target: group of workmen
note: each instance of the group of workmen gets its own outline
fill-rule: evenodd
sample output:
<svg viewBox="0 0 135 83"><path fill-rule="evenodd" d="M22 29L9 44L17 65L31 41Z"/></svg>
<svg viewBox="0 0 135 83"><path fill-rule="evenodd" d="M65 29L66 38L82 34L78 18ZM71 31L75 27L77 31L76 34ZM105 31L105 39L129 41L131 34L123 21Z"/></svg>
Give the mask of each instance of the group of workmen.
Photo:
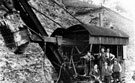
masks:
<svg viewBox="0 0 135 83"><path fill-rule="evenodd" d="M100 52L96 54L91 54L90 52L86 52L88 53L84 56L80 58L84 58L85 60L85 67L84 72L85 72L84 76L87 76L92 75L97 79L102 80L100 81L104 81L104 83L112 83L112 82L114 83L121 82L120 75L122 71L122 68L120 64L117 59L116 59L114 54L110 53L110 49L109 48L105 49L103 46L100 50Z"/></svg>

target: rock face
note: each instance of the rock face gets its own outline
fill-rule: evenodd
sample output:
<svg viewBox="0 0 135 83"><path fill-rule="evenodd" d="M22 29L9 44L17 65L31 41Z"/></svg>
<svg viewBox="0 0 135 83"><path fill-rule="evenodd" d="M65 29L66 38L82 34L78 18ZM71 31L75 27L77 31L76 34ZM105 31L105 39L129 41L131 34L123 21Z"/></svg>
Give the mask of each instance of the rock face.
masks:
<svg viewBox="0 0 135 83"><path fill-rule="evenodd" d="M53 81L51 75L53 74L53 70L52 70L53 68L51 64L47 58L45 59L44 64L45 62L44 68L46 69L43 69L43 58L42 60L43 53L39 46L35 44L33 44L31 43L26 49L25 53L21 55L16 55L11 52L6 48L5 48L4 44L2 45L1 44L0 52L1 50L0 59L0 83L51 83ZM2 44L4 42L0 43ZM43 71L44 70L46 71Z"/></svg>
<svg viewBox="0 0 135 83"><path fill-rule="evenodd" d="M2 36L0 34L0 83L51 83L53 82L52 75L54 71L53 72L53 67L47 58L43 58L44 54L42 50L38 45L39 44L30 43L25 50L25 53L23 54L17 55L12 52L11 51L11 50L7 48L4 40ZM8 24L9 26L12 31L13 32L17 31L16 30L20 25L20 24L24 22L20 19L19 21L16 17L12 19L11 18L4 18L0 20L6 22L7 26ZM15 14L13 12L12 16L14 17ZM11 15L7 16L9 17Z"/></svg>
<svg viewBox="0 0 135 83"><path fill-rule="evenodd" d="M49 36L50 35L51 35L52 32L57 28L68 28L68 27L73 25L77 23L78 23L75 19L65 12L61 7L65 8L64 3L63 5L62 0L54 0L62 6L60 7L53 2L54 1L48 0L30 0L30 2L28 3L32 4L30 5L40 11L42 13L46 15L53 20L61 25L61 26L58 25L52 21L47 18L43 15L36 11L35 12L40 21L46 30Z"/></svg>

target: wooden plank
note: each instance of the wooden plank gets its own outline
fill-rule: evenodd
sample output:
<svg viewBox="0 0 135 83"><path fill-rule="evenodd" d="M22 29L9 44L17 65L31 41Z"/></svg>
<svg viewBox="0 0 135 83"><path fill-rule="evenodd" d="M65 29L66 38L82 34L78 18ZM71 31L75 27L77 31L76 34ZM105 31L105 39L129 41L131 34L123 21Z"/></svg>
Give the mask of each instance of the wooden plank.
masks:
<svg viewBox="0 0 135 83"><path fill-rule="evenodd" d="M89 44L104 44L117 45L127 45L129 41L129 39L127 38L123 38L109 37L91 37L93 36L89 37Z"/></svg>
<svg viewBox="0 0 135 83"><path fill-rule="evenodd" d="M43 38L45 42L47 42L56 43L57 41L55 37L50 37L44 36Z"/></svg>

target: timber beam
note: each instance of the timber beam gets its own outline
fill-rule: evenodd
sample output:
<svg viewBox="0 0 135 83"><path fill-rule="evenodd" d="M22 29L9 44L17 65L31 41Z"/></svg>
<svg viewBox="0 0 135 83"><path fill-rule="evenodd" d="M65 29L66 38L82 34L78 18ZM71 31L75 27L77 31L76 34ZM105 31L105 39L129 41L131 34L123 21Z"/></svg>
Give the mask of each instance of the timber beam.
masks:
<svg viewBox="0 0 135 83"><path fill-rule="evenodd" d="M59 45L64 45L62 46L67 45L85 45L89 43L87 39L86 41L84 40L76 40L65 38L61 37L63 36L50 37L44 36L43 38L45 42L49 42L58 44Z"/></svg>
<svg viewBox="0 0 135 83"><path fill-rule="evenodd" d="M59 45L65 46L78 45L87 45L89 42L89 40L76 40L65 38L61 37L63 36L59 36L53 37L43 36L43 38L44 42L48 42L53 43ZM40 38L35 35L32 35L31 37L32 41L37 42L43 42Z"/></svg>

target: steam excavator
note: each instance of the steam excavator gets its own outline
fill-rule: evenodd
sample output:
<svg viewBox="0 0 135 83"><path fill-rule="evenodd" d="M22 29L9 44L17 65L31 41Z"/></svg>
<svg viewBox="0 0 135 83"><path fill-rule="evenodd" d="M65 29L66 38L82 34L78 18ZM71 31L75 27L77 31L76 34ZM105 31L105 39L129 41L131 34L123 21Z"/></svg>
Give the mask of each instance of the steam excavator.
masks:
<svg viewBox="0 0 135 83"><path fill-rule="evenodd" d="M62 64L64 64L64 60L61 53L58 50L59 45L70 45L71 43L71 41L69 40L70 42L67 42L68 39L62 39L62 37L60 36L53 37L49 37L46 31L38 19L36 15L32 9L28 2L30 0L1 0L0 3L0 5L4 7L6 12L8 13L4 14L4 17L8 16L10 14L19 12L19 14L21 18L26 25L27 26L23 26L22 25L23 29L18 28L20 29L16 32L20 32L19 34L23 35L23 37L25 40L26 41L35 42L33 43L38 43L45 53L45 54L51 62L54 67L58 73L61 72L60 80L61 80L65 83L72 83L72 77L69 73L69 70L67 68L63 67L62 68ZM14 39L13 41L14 37L11 35L14 35L14 31L10 31L9 27L5 26L7 24L1 23L1 33L4 38L5 42L7 47L11 48L16 47L16 50L15 48L14 53L18 54L22 54L23 52L23 47L25 47L26 43L26 42L21 45L14 43L13 45ZM33 37L29 39L28 34L30 32ZM29 31L26 29L28 29L29 26Z"/></svg>
<svg viewBox="0 0 135 83"><path fill-rule="evenodd" d="M0 0L0 5L5 8L4 10L8 13L4 14L4 17L9 18L10 14L12 16L13 13L18 13L25 24L20 25L17 29L13 29L8 26L7 26L5 22L1 22L0 24L1 26L0 30L3 37L6 45L7 47L12 49L15 54L21 54L23 53L25 48L29 42L31 42L38 43L44 52L45 55L50 61L54 67L58 74L60 79L56 82L65 83L72 83L81 81L85 80L86 81L96 79L92 76L83 76L85 67L84 62L80 57L85 56L87 51L92 52L98 53L99 47L100 49L102 45L114 49L114 54L115 54L117 58L122 58L119 60L123 60L123 53L118 52L122 52L123 46L128 44L128 40L129 36L123 32L118 30L112 29L106 29L101 27L89 25L87 25L83 23L77 19L81 24L74 25L66 29L62 28L57 29L52 33L51 37L49 36L37 17L33 10L33 9L28 2L30 0ZM18 34L22 36L23 37L15 39L14 35L18 37ZM20 39L24 40L22 41L20 43ZM58 3L55 4L59 5ZM65 11L69 12L66 10L65 10ZM56 0L51 0L54 1Z"/></svg>

